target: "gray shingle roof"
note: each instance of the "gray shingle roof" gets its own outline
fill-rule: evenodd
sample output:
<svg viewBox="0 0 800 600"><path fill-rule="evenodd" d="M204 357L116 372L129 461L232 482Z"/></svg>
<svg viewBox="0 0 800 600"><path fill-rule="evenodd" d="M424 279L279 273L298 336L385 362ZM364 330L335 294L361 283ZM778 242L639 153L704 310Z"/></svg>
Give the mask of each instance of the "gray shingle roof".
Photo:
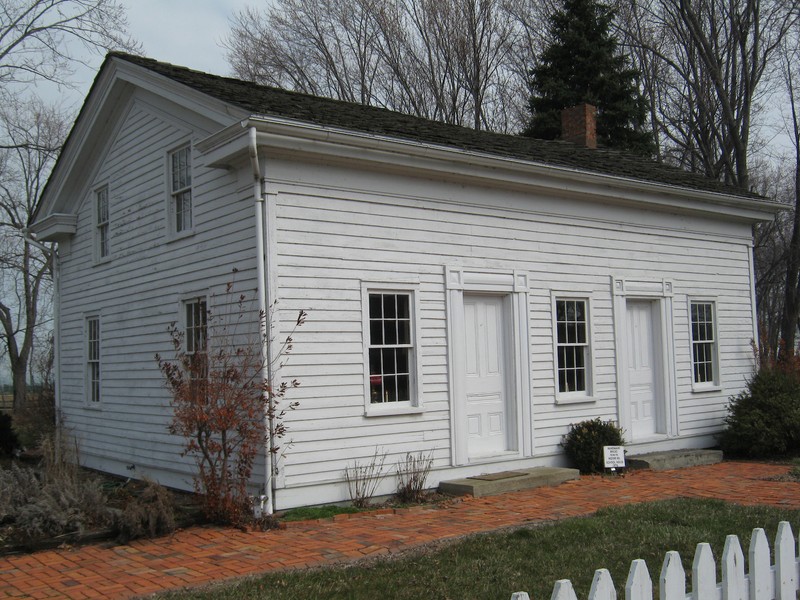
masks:
<svg viewBox="0 0 800 600"><path fill-rule="evenodd" d="M434 144L498 156L515 158L538 163L710 192L758 198L756 194L742 192L733 187L698 174L694 174L644 157L605 148L587 149L567 142L542 140L476 130L408 115L380 108L319 97L200 72L147 58L121 53L111 53L108 58L116 58L135 64L220 100L237 106L252 114L276 116L320 125L414 141Z"/></svg>

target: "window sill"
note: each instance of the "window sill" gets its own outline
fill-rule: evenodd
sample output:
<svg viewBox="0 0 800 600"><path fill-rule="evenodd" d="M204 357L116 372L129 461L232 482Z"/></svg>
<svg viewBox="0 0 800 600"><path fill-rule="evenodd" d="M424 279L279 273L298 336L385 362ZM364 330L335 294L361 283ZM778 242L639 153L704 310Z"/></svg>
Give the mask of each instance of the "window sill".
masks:
<svg viewBox="0 0 800 600"><path fill-rule="evenodd" d="M193 229L180 232L169 232L167 239L167 243L175 242L191 237L195 235L195 230Z"/></svg>
<svg viewBox="0 0 800 600"><path fill-rule="evenodd" d="M96 267L103 266L111 262L112 262L112 257L111 255L95 260L93 264Z"/></svg>
<svg viewBox="0 0 800 600"><path fill-rule="evenodd" d="M424 411L421 406L414 406L406 404L398 406L387 406L386 404L374 405L367 405L364 416L369 418L374 417L405 415L422 414Z"/></svg>
<svg viewBox="0 0 800 600"><path fill-rule="evenodd" d="M95 402L85 401L84 403L84 407L89 410L99 412L101 412L103 408L102 406L102 402Z"/></svg>
<svg viewBox="0 0 800 600"><path fill-rule="evenodd" d="M591 403L596 401L596 397L580 393L568 394L556 395L555 402L556 405L564 405L584 403Z"/></svg>
<svg viewBox="0 0 800 600"><path fill-rule="evenodd" d="M692 393L700 393L721 392L723 389L721 385L715 384L692 384Z"/></svg>

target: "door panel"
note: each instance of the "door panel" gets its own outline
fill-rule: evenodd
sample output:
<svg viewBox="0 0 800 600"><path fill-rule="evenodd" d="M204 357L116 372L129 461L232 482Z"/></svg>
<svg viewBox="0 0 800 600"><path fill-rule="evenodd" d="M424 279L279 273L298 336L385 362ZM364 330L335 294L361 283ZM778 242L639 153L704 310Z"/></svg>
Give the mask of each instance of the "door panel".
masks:
<svg viewBox="0 0 800 600"><path fill-rule="evenodd" d="M661 349L658 343L658 330L657 303L652 301L627 301L627 357L630 410L631 434L634 439L648 438L662 431L658 416L658 403L663 401L660 370Z"/></svg>
<svg viewBox="0 0 800 600"><path fill-rule="evenodd" d="M464 296L466 354L466 412L468 439L468 453L470 457L489 456L508 450L508 408L507 377L505 365L507 340L504 301L502 297L482 296Z"/></svg>

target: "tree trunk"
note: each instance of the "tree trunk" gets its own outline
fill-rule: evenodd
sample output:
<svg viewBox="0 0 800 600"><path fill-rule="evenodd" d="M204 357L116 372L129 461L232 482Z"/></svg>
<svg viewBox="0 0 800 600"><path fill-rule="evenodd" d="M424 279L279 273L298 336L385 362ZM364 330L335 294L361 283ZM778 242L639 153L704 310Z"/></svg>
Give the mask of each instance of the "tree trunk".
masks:
<svg viewBox="0 0 800 600"><path fill-rule="evenodd" d="M13 408L15 412L23 409L27 403L27 380L26 378L27 366L26 362L20 361L15 361L12 367L13 397Z"/></svg>

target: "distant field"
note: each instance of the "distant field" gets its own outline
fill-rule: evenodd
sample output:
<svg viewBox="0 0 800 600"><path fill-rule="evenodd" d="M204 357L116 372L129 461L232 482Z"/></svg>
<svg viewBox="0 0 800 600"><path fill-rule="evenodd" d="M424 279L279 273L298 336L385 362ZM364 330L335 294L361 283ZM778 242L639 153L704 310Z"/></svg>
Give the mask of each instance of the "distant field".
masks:
<svg viewBox="0 0 800 600"><path fill-rule="evenodd" d="M13 406L13 396L10 392L6 394L0 394L0 410L6 411L10 411Z"/></svg>

